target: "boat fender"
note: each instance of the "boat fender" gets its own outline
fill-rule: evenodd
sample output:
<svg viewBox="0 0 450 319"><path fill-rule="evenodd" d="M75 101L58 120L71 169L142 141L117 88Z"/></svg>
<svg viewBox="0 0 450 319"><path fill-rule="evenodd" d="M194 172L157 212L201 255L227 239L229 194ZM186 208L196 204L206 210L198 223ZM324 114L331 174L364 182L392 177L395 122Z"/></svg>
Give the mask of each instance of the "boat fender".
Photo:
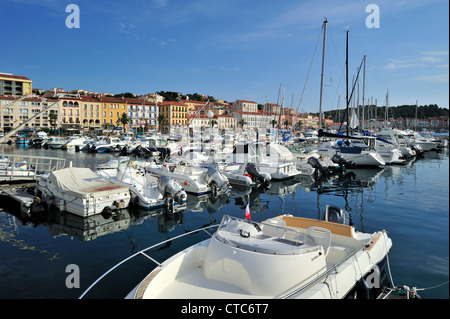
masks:
<svg viewBox="0 0 450 319"><path fill-rule="evenodd" d="M370 299L370 289L366 281L362 276L357 282L356 284L357 288L357 299Z"/></svg>
<svg viewBox="0 0 450 319"><path fill-rule="evenodd" d="M102 210L101 214L105 219L109 219L112 215L112 209L108 206L107 206Z"/></svg>

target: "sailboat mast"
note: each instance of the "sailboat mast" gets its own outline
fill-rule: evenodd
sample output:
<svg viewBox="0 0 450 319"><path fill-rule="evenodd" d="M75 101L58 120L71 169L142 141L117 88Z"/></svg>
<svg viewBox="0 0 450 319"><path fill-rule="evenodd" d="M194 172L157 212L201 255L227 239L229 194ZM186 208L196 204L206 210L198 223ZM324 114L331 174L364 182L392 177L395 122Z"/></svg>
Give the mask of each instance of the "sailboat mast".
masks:
<svg viewBox="0 0 450 319"><path fill-rule="evenodd" d="M322 65L321 80L320 93L319 112L319 129L323 128L322 127L322 103L323 87L324 67L325 54L326 42L326 32L327 20L326 17L323 23L324 32L323 43Z"/></svg>
<svg viewBox="0 0 450 319"><path fill-rule="evenodd" d="M415 131L417 131L417 114L418 104L418 100L416 100L416 104L415 115L414 130Z"/></svg>
<svg viewBox="0 0 450 319"><path fill-rule="evenodd" d="M349 108L348 87L348 35L349 31L347 29L346 34L346 110L347 134L348 137L349 133L349 125L348 120L349 112L348 108Z"/></svg>
<svg viewBox="0 0 450 319"><path fill-rule="evenodd" d="M364 110L365 98L365 75L366 59L366 55L364 55L364 60L363 77L363 83L362 100L362 128L364 131L365 127L365 114Z"/></svg>

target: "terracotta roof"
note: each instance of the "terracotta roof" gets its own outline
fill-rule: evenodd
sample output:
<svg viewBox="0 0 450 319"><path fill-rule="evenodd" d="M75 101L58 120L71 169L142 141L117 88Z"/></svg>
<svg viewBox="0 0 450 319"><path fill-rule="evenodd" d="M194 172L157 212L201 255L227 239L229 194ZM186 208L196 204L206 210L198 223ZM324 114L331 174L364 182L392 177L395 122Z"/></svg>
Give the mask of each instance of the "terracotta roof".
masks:
<svg viewBox="0 0 450 319"><path fill-rule="evenodd" d="M108 97L104 96L105 97L100 97L100 101L105 102L109 102L120 103L124 104L127 103L126 100L125 100L121 98L112 97Z"/></svg>
<svg viewBox="0 0 450 319"><path fill-rule="evenodd" d="M187 105L181 102L168 101L164 101L166 102L162 102L158 104L163 106L166 105L172 105L185 106Z"/></svg>
<svg viewBox="0 0 450 319"><path fill-rule="evenodd" d="M242 100L238 100L235 102L241 102L250 103L257 104L257 103L253 101Z"/></svg>
<svg viewBox="0 0 450 319"><path fill-rule="evenodd" d="M0 73L0 77L12 78L13 79L18 79L30 81L27 77L23 76L19 76L10 74L6 74Z"/></svg>
<svg viewBox="0 0 450 319"><path fill-rule="evenodd" d="M96 102L100 102L99 100L93 97L89 96L80 96L82 101L87 101Z"/></svg>

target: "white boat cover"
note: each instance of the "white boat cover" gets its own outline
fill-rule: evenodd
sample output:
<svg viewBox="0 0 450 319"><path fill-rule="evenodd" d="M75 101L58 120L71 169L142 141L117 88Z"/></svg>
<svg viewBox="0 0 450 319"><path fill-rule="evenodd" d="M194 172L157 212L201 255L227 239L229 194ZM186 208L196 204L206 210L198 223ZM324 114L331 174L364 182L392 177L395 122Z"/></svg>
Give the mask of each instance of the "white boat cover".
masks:
<svg viewBox="0 0 450 319"><path fill-rule="evenodd" d="M88 168L78 167L71 167L51 172L48 180L56 186L62 192L68 192L87 193L107 191L112 191L116 192L121 191L128 191L128 188L121 186L115 184L98 175Z"/></svg>

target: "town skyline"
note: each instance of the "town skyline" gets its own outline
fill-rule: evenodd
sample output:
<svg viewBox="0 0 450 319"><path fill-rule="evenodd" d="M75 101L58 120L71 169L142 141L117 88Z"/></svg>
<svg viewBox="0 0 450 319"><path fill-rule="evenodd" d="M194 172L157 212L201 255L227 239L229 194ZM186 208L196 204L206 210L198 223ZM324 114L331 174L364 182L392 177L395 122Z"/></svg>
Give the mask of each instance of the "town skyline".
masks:
<svg viewBox="0 0 450 319"><path fill-rule="evenodd" d="M321 28L325 17L328 21L327 28L323 93L323 111L337 109L339 101L342 109L345 96L345 35L349 30L349 80L350 84L364 55L367 56L365 99L377 99L381 105L389 88L391 105L414 104L418 100L421 105L435 104L448 109L448 2L440 0L431 2L418 0L363 2L343 1L338 4L330 0L317 2L288 0L281 3L262 1L238 1L193 0L187 3L174 0L133 1L125 3L118 1L77 1L73 3L79 8L79 27L68 28L67 21L76 12L68 10L70 1L57 1L5 0L0 5L0 24L5 32L5 42L11 50L1 51L0 56L5 63L0 65L0 72L28 75L39 88L63 87L69 90L78 89L109 93L134 92L138 94L161 91L198 92L229 101L240 99L254 101L260 104L279 101L279 86L283 86L284 106L310 113L318 113L322 47ZM369 25L378 12L379 25ZM377 12L370 5L376 5Z"/></svg>

